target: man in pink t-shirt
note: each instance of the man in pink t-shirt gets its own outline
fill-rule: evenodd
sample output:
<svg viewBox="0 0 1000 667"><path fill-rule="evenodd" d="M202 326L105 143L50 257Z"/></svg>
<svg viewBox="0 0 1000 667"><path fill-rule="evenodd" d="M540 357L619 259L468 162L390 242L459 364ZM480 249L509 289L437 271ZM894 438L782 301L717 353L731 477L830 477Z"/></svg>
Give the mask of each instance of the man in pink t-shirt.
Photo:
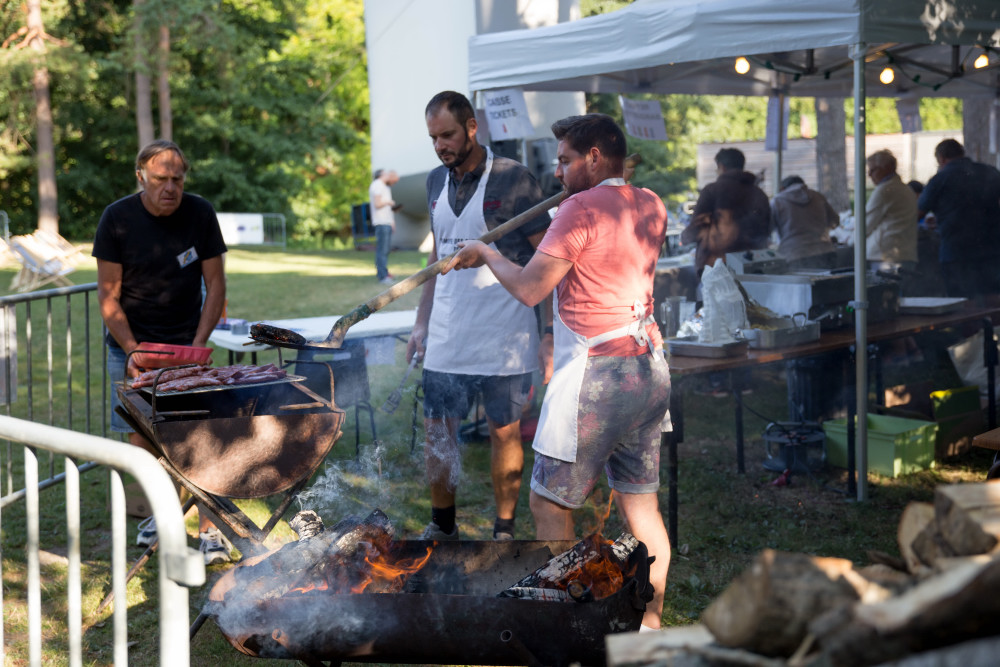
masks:
<svg viewBox="0 0 1000 667"><path fill-rule="evenodd" d="M494 249L477 241L466 243L444 271L487 265L505 288L518 300L532 307L556 291L553 316L554 372L546 392L533 447L536 453L532 474L530 503L539 540L574 539L572 510L582 506L602 474L606 474L615 502L629 528L655 558L649 575L655 593L642 618L645 629L659 629L671 549L658 504L660 434L668 419L670 381L659 332L652 316L654 268L665 237L667 215L663 202L652 192L627 185L623 177L626 137L609 116L592 114L561 119L551 127L558 143L556 175L568 193L531 260L524 268L506 259Z"/></svg>

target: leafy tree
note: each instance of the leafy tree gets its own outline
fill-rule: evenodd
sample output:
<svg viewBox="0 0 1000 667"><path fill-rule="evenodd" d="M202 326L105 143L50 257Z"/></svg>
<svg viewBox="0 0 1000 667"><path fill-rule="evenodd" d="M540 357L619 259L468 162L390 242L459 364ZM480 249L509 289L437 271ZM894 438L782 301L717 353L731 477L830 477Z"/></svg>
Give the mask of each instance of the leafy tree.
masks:
<svg viewBox="0 0 1000 667"><path fill-rule="evenodd" d="M356 192L367 185L369 160L367 74L364 61L363 0L143 0L142 21L136 23L132 0L101 0L86 3L55 0L42 5L47 30L71 40L67 46L50 51L47 63L50 72L61 232L72 238L91 238L104 206L135 190L132 162L138 149L134 68L136 45L149 54L163 90L163 72L169 72L169 96L159 93L160 135L168 131L166 111L172 111L174 140L185 150L193 165L187 188L208 198L219 210L284 213L291 222L293 238L314 239L328 233L349 235L349 211ZM0 51L0 204L11 213L13 233L29 232L35 225L37 174L30 63L23 53L5 49ZM20 26L7 11L0 12L0 35L14 35ZM164 27L170 34L169 54L161 46ZM16 0L5 0L4 9L15 7Z"/></svg>

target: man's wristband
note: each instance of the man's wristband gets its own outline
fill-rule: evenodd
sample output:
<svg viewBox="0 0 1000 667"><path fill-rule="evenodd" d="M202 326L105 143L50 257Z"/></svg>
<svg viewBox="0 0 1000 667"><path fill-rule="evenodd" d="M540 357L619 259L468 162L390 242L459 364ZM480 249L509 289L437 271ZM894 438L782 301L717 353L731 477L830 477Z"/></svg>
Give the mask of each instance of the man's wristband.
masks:
<svg viewBox="0 0 1000 667"><path fill-rule="evenodd" d="M543 334L554 334L554 330L552 325L551 325L544 327Z"/></svg>

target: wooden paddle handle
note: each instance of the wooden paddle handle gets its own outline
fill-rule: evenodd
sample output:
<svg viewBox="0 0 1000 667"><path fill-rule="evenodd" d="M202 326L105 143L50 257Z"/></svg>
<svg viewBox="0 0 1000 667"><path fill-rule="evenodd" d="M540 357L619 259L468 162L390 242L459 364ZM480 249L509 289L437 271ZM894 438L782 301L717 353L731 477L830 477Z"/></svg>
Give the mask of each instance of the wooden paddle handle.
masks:
<svg viewBox="0 0 1000 667"><path fill-rule="evenodd" d="M458 251L456 251L395 284L388 289L365 302L337 320L323 344L326 347L339 347L350 327L367 318L375 312L421 285L433 277L437 276ZM492 243L553 207L557 206L568 195L563 191L539 203L486 233L478 239L485 244ZM633 170L641 161L641 155L631 154L625 160L625 168Z"/></svg>
<svg viewBox="0 0 1000 667"><path fill-rule="evenodd" d="M342 341L348 328L365 319L375 312L438 275L457 252L456 251L440 259L416 273L400 281L340 318L335 323L325 343ZM479 240L487 244L495 241L558 204L566 197L565 190L537 204L483 235Z"/></svg>

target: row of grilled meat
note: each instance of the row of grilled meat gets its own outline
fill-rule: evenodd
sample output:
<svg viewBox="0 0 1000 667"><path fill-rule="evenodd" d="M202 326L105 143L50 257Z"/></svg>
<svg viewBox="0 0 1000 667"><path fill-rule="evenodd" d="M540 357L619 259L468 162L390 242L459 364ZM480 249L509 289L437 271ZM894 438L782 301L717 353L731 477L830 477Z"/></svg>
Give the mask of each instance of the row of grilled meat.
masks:
<svg viewBox="0 0 1000 667"><path fill-rule="evenodd" d="M195 366L171 369L146 371L135 378L130 385L132 389L155 385L156 392L175 392L210 386L252 384L279 380L287 377L287 372L270 363L262 366L248 365L235 365L220 367Z"/></svg>

